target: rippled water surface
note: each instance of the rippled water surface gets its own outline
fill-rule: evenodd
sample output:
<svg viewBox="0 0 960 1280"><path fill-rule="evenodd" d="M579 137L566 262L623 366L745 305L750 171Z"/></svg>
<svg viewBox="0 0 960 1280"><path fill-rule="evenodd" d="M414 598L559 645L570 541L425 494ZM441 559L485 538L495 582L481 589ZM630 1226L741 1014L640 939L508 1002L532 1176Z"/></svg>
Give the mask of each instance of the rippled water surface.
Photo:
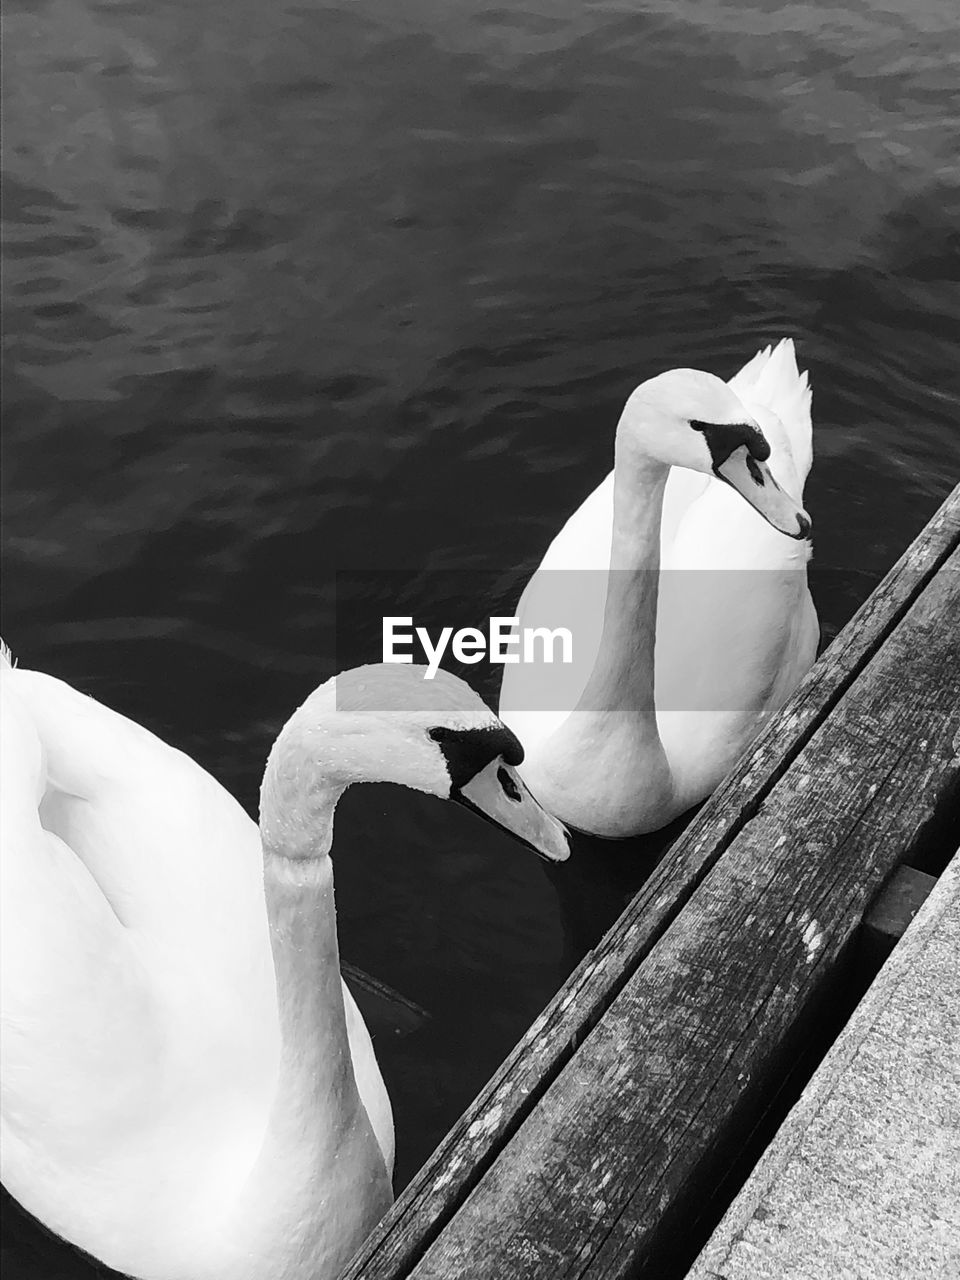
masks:
<svg viewBox="0 0 960 1280"><path fill-rule="evenodd" d="M523 0L499 7L462 0L344 0L338 3L8 1L5 19L5 635L23 662L63 676L192 753L253 810L263 760L276 727L319 679L375 654L333 631L336 568L453 570L501 585L479 614L510 602L560 522L609 467L613 428L624 397L641 378L680 364L730 375L761 343L790 334L815 383L816 458L806 497L816 528L815 592L829 639L958 479L958 50L955 0L859 0L843 5L707 0ZM645 873L660 843L578 859L551 880L534 860L460 811L382 786L347 796L336 831L338 897L344 957L423 1009L409 1018L388 1005L371 1013L398 1126L398 1186L407 1180ZM13 1274L80 1278L92 1269L17 1219L4 1250Z"/></svg>

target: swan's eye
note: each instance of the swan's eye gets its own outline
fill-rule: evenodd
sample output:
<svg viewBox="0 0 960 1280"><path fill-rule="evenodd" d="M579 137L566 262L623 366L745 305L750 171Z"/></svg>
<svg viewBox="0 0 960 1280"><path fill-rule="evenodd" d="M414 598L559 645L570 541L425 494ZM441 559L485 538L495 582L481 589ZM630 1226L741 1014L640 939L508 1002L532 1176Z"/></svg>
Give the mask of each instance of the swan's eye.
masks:
<svg viewBox="0 0 960 1280"><path fill-rule="evenodd" d="M505 768L501 766L498 770L498 779L503 790L509 799L517 802L521 801L522 797L520 790L515 781Z"/></svg>

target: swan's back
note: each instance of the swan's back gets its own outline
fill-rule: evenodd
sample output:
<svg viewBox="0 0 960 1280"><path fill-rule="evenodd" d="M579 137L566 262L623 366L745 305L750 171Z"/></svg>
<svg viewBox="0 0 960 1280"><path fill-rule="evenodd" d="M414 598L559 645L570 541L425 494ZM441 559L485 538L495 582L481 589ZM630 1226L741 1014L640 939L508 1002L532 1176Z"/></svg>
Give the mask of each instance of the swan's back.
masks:
<svg viewBox="0 0 960 1280"><path fill-rule="evenodd" d="M2 980L3 1180L13 1195L51 1227L123 1268L125 1246L157 1235L157 1223L174 1222L187 1250L193 1222L199 1237L255 1159L275 1082L279 1048L273 975L259 882L259 843L256 828L226 792L197 765L141 728L50 676L4 667L2 674Z"/></svg>
<svg viewBox="0 0 960 1280"><path fill-rule="evenodd" d="M7 667L2 673L5 728L30 762L29 779L15 749L2 761L4 788L11 796L17 826L7 830L10 857L17 861L17 836L28 829L36 839L54 838L83 869L87 894L99 894L110 911L113 925L135 940L147 965L153 955L172 961L178 952L190 955L196 981L222 981L248 974L251 963L261 970L270 955L262 891L262 863L258 828L223 787L193 760L132 721L49 675ZM30 804L24 802L20 788L30 783ZM8 787L7 770L17 770Z"/></svg>

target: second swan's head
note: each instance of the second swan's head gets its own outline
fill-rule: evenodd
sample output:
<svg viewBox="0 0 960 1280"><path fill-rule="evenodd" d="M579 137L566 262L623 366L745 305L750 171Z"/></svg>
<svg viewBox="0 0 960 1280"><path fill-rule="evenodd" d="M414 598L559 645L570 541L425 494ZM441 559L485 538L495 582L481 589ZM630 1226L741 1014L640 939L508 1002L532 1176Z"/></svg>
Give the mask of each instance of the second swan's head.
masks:
<svg viewBox="0 0 960 1280"><path fill-rule="evenodd" d="M338 797L349 785L361 782L391 782L464 804L551 861L564 861L569 855L567 829L535 801L515 770L524 757L520 742L465 682L440 669L432 680L424 679L426 667L410 664L372 664L343 672L317 688L283 727L270 754L261 791L261 825L266 844L307 855L316 849L314 834L308 829L314 817L331 813Z"/></svg>
<svg viewBox="0 0 960 1280"><path fill-rule="evenodd" d="M700 370L676 369L657 376L638 386L627 400L618 429L618 448L626 448L655 462L712 474L732 487L775 528L794 539L809 539L812 525L809 516L777 482L768 464L772 449L762 430L730 387L718 377Z"/></svg>

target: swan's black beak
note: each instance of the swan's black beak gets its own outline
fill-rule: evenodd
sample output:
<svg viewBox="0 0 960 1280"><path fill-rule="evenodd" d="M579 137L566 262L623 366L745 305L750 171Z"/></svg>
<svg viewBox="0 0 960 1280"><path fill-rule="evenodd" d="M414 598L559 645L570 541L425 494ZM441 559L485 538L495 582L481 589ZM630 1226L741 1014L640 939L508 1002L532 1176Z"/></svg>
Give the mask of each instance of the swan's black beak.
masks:
<svg viewBox="0 0 960 1280"><path fill-rule="evenodd" d="M553 862L565 861L569 856L569 837L563 824L543 809L526 787L514 767L506 764L501 757L497 757L461 786L452 790L451 797L510 834L546 860Z"/></svg>
<svg viewBox="0 0 960 1280"><path fill-rule="evenodd" d="M725 459L714 466L715 474L732 487L776 529L788 536L799 540L811 538L812 524L809 516L778 483L766 463L753 456L744 444L733 450Z"/></svg>

